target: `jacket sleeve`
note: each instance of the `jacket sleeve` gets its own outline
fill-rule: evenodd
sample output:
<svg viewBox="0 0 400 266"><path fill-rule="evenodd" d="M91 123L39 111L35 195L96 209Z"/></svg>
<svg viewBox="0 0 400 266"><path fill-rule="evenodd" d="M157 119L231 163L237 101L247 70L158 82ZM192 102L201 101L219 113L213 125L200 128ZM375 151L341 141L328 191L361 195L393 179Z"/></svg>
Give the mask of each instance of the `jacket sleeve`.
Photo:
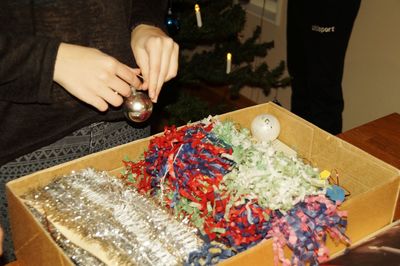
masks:
<svg viewBox="0 0 400 266"><path fill-rule="evenodd" d="M132 0L132 6L131 27L132 29L136 26L140 24L146 24L155 26L160 28L165 31L166 31L165 25L164 21L167 10L167 0Z"/></svg>
<svg viewBox="0 0 400 266"><path fill-rule="evenodd" d="M37 37L27 37L25 38L17 37L7 34L0 33L0 100L18 103L51 103L51 90L53 82L53 76L55 61L60 41L53 39Z"/></svg>

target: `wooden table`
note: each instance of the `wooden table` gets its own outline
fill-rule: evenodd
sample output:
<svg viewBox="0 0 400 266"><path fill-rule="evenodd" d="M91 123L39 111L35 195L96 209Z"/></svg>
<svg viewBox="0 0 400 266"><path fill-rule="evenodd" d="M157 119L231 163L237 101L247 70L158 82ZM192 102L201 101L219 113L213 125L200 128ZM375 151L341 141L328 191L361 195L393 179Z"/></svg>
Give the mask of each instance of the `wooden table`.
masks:
<svg viewBox="0 0 400 266"><path fill-rule="evenodd" d="M393 113L370 122L337 135L340 138L358 147L376 157L390 164L399 169L400 169L400 113ZM399 197L397 204L395 215L395 220L400 218L400 199Z"/></svg>

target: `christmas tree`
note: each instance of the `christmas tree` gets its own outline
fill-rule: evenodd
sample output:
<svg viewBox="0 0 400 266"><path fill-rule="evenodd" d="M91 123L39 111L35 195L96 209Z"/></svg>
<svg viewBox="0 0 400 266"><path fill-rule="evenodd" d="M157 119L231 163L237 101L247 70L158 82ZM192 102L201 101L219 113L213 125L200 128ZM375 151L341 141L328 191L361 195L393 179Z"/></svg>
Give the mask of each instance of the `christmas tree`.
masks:
<svg viewBox="0 0 400 266"><path fill-rule="evenodd" d="M158 104L163 110L163 116L169 115L169 124L181 125L191 121L195 121L209 115L224 111L224 103L209 109L204 99L200 99L189 94L195 88L199 90L205 87L228 87L232 98L238 97L240 89L247 86L262 90L267 96L272 88L286 87L290 81L287 77L283 77L285 66L283 61L275 67L271 69L265 61L268 51L273 48L273 42L259 42L261 31L260 25L254 29L252 36L245 40L241 36L246 20L246 13L241 4L235 4L233 0L169 0L169 12L166 17L166 26L171 36L180 45L180 54L179 71L177 77L166 86L170 87L163 90L163 103ZM255 58L263 59L261 63L255 65Z"/></svg>

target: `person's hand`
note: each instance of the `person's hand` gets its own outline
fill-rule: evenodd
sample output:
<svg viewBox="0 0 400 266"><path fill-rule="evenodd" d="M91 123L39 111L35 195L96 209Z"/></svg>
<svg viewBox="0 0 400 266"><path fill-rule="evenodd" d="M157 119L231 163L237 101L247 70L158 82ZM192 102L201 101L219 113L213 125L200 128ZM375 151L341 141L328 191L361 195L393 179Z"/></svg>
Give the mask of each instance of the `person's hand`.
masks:
<svg viewBox="0 0 400 266"><path fill-rule="evenodd" d="M96 49L71 44L61 43L57 55L54 72L54 81L58 83L62 86L70 93L79 99L93 106L99 110L104 111L108 109L108 104L115 106L121 105L123 101L122 96L128 97L131 93L130 85L139 87L143 84L137 76L141 71L138 69L134 69L120 62L116 59Z"/></svg>
<svg viewBox="0 0 400 266"><path fill-rule="evenodd" d="M158 96L164 83L176 76L178 68L178 60L179 46L159 28L152 26L141 24L134 28L131 34L131 46L136 62L140 69L143 77L142 89L149 89L149 96L153 102L157 102Z"/></svg>
<svg viewBox="0 0 400 266"><path fill-rule="evenodd" d="M0 225L0 257L3 253L3 243L4 233L2 228Z"/></svg>

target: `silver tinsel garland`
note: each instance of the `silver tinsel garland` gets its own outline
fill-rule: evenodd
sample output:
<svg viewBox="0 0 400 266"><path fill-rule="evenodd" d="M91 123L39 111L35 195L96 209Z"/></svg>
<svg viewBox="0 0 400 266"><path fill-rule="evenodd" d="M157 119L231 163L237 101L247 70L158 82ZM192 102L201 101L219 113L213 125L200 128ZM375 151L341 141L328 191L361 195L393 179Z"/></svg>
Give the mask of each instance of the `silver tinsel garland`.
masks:
<svg viewBox="0 0 400 266"><path fill-rule="evenodd" d="M56 179L45 187L31 192L23 196L27 205L41 213L46 221L56 228L52 233L61 247L66 247L71 258L79 265L90 265L99 258L106 264L123 265L183 265L191 252L201 249L203 242L197 235L197 230L187 225L185 221L181 222L177 220L169 213L159 207L156 203L125 186L120 180L110 176L105 172L98 172L92 169L85 169ZM62 235L68 232L79 237L85 245L92 245L96 247L101 247L102 250L90 251L97 259L90 256L87 251L80 249L73 252L75 245L80 246L80 243L71 243L71 239Z"/></svg>

